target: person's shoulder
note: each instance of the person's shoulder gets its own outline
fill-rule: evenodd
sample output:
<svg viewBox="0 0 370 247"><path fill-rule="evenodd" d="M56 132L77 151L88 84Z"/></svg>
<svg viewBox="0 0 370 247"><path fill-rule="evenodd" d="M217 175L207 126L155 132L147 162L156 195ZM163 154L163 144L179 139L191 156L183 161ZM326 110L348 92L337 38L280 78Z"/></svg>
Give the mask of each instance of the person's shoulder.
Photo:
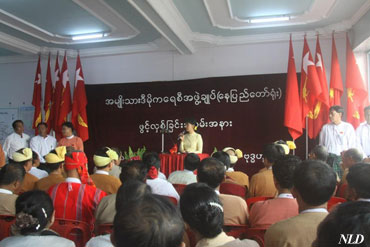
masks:
<svg viewBox="0 0 370 247"><path fill-rule="evenodd" d="M28 134L24 133L21 135L23 135L25 139L30 139L30 136Z"/></svg>
<svg viewBox="0 0 370 247"><path fill-rule="evenodd" d="M48 135L48 139L49 138L53 141L57 141L55 137L51 135Z"/></svg>
<svg viewBox="0 0 370 247"><path fill-rule="evenodd" d="M107 235L102 235L91 238L86 244L86 247L108 247L112 246L112 244L110 240L110 234L105 234Z"/></svg>
<svg viewBox="0 0 370 247"><path fill-rule="evenodd" d="M220 199L226 200L228 201L232 201L233 203L246 204L246 201L244 200L240 197L235 195L225 194L219 194Z"/></svg>
<svg viewBox="0 0 370 247"><path fill-rule="evenodd" d="M354 128L352 124L344 121L342 121L341 124L347 128L355 130L354 129Z"/></svg>

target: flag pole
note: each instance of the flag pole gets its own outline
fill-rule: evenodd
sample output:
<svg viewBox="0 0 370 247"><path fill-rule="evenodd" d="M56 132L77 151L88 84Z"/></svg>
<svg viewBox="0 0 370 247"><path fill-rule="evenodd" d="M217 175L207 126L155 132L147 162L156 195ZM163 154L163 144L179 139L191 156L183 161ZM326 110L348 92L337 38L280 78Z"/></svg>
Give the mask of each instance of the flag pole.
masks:
<svg viewBox="0 0 370 247"><path fill-rule="evenodd" d="M305 120L306 133L305 138L306 136L306 147L305 158L308 159L308 119L307 117L305 118L306 122Z"/></svg>

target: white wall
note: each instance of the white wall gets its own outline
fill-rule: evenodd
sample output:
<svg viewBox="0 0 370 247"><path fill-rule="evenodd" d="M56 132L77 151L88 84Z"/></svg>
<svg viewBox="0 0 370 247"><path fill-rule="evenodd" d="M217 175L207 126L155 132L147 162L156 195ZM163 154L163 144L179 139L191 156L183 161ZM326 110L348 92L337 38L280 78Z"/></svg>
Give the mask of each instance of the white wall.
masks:
<svg viewBox="0 0 370 247"><path fill-rule="evenodd" d="M176 52L163 52L143 53L98 57L81 57L86 84L93 84L135 82L170 80L178 80L207 77L260 74L286 73L288 58L288 42L277 42L273 43L267 43L208 48L199 48L194 55L180 55ZM15 63L0 63L0 108L9 107L16 107L24 105L31 105L33 85L36 67L36 60L31 62ZM320 42L329 84L331 56L331 39L321 38ZM339 33L336 37L336 42L343 81L345 78L345 36ZM293 41L297 71L300 72L303 44L303 40ZM71 82L74 81L75 60L70 58L68 62ZM47 58L42 58L42 81L45 82ZM308 39L311 52L315 52L315 39ZM52 70L54 70L55 57L52 61ZM63 59L60 58L60 66Z"/></svg>

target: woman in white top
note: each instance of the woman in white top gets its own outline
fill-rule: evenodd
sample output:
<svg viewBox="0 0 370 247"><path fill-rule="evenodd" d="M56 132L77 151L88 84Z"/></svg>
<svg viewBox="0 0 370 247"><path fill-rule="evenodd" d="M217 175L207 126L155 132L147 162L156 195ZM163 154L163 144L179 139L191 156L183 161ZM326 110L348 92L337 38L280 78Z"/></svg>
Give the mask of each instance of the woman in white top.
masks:
<svg viewBox="0 0 370 247"><path fill-rule="evenodd" d="M54 209L52 201L48 194L43 191L35 190L33 191L29 191L22 194L18 197L15 204L16 210L16 220L14 224L11 228L12 236L4 239L0 242L0 247L35 247L33 246L42 247L75 247L74 242L61 237L55 232L48 228L54 223Z"/></svg>
<svg viewBox="0 0 370 247"><path fill-rule="evenodd" d="M197 126L197 122L193 119L191 119L186 121L186 135L185 132L181 133L179 137L181 141L180 146L180 152L183 153L198 153L198 154L203 152L203 143L202 136L196 132Z"/></svg>

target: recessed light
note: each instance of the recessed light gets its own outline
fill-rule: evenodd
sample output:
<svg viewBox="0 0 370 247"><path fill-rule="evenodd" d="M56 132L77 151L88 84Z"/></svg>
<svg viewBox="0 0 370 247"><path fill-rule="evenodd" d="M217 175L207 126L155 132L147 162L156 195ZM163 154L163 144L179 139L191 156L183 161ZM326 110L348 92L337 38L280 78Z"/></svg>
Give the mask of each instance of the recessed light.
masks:
<svg viewBox="0 0 370 247"><path fill-rule="evenodd" d="M93 39L101 38L103 37L103 33L96 33L92 34L88 34L80 35L72 36L72 40L78 40Z"/></svg>
<svg viewBox="0 0 370 247"><path fill-rule="evenodd" d="M290 20L290 17L288 16L276 16L274 17L257 18L255 18L250 20L250 23L260 23L275 22L286 21Z"/></svg>

